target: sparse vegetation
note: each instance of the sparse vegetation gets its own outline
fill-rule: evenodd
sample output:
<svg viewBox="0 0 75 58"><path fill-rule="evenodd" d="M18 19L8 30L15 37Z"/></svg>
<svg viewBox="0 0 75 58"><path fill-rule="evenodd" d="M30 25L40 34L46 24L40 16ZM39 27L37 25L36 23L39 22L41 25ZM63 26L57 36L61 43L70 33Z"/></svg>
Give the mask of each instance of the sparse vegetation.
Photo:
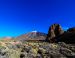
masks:
<svg viewBox="0 0 75 58"><path fill-rule="evenodd" d="M61 58L62 57L67 57L65 56L69 57L67 56L73 56L74 57L75 56L75 52L73 51L75 51L75 47L73 45L71 49L71 46L61 43L57 43L59 44L55 43L41 42L27 42L23 43L15 44L17 41L14 42L14 40L12 41L5 41L1 40L0 43L1 43L0 46L0 57L11 58L38 58L38 57L42 58L55 57L56 58L57 57ZM68 54L65 52L70 52ZM64 47L64 45L65 45L65 46ZM67 48L67 46L68 46L68 47Z"/></svg>

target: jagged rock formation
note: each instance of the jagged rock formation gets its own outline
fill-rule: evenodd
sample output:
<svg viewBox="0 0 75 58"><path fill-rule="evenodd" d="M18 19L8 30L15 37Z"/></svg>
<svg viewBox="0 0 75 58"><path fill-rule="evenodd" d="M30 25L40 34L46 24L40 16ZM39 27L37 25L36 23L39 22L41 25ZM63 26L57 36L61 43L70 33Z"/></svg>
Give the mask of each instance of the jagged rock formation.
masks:
<svg viewBox="0 0 75 58"><path fill-rule="evenodd" d="M59 41L62 42L69 43L69 44L73 43L71 44L75 43L75 28L69 28L65 33L58 37L57 38L58 43Z"/></svg>
<svg viewBox="0 0 75 58"><path fill-rule="evenodd" d="M75 43L75 28L70 28L66 31L64 32L59 24L53 24L49 29L46 41L51 42L60 42L71 43Z"/></svg>
<svg viewBox="0 0 75 58"><path fill-rule="evenodd" d="M64 33L64 32L59 24L53 24L49 29L47 39L47 41L51 42L55 42L56 39L53 39L56 37Z"/></svg>

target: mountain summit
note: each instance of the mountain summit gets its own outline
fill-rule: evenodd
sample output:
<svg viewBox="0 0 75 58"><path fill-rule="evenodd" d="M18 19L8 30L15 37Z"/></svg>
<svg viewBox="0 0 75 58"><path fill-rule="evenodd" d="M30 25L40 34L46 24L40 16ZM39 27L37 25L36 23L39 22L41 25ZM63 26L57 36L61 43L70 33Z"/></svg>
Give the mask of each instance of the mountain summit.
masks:
<svg viewBox="0 0 75 58"><path fill-rule="evenodd" d="M27 33L19 36L15 38L22 41L27 40L45 40L47 35L47 34L40 32L36 31L32 31L32 32Z"/></svg>

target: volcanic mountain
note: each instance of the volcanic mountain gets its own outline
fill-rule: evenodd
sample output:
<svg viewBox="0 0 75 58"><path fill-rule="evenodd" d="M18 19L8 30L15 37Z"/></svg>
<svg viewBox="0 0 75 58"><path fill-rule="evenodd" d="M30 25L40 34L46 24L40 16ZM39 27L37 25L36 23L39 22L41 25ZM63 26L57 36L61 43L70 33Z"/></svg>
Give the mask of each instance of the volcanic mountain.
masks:
<svg viewBox="0 0 75 58"><path fill-rule="evenodd" d="M15 38L18 40L22 41L33 40L40 40L38 41L42 40L42 41L46 39L47 34L41 32L34 31L27 33L19 36Z"/></svg>

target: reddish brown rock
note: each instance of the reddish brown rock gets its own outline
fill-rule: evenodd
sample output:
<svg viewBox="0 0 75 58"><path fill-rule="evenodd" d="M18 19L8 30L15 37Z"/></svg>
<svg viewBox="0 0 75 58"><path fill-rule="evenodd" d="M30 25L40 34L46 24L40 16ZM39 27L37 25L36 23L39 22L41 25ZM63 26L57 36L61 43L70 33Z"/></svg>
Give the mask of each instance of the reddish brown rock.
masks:
<svg viewBox="0 0 75 58"><path fill-rule="evenodd" d="M56 37L64 33L64 32L59 24L53 24L49 29L47 39L47 41L51 42L55 42L56 40L57 39L53 39Z"/></svg>

